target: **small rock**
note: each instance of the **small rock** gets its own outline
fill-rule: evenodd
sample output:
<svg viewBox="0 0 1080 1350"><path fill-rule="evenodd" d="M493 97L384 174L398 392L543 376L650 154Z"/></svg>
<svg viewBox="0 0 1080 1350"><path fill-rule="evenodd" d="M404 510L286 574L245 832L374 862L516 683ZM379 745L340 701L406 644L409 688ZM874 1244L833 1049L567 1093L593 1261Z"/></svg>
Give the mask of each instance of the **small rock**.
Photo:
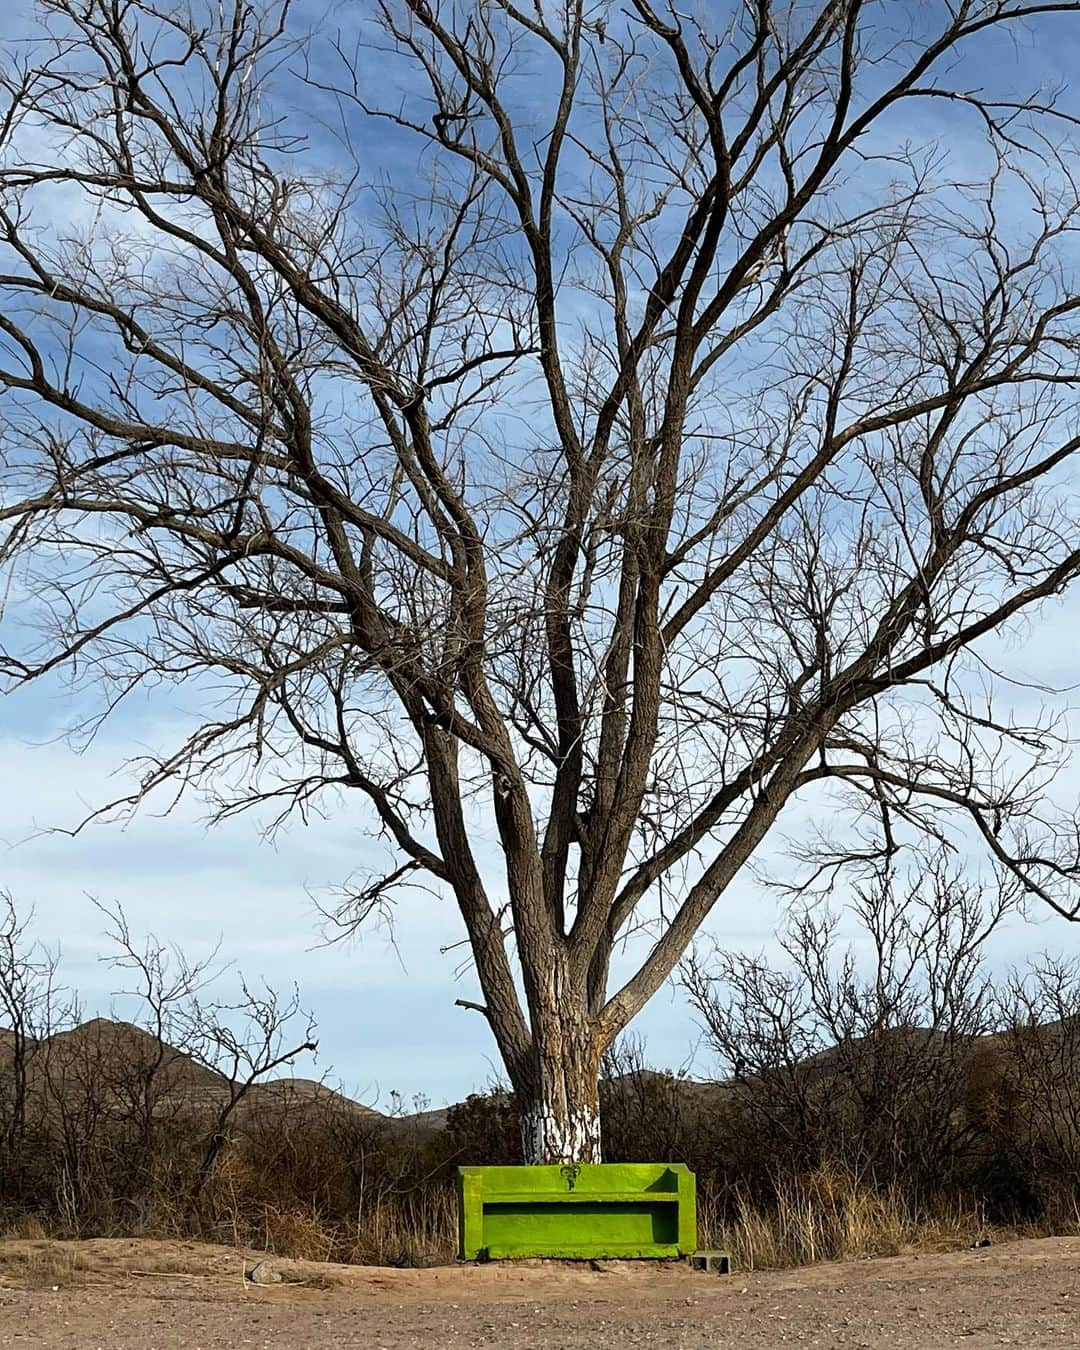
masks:
<svg viewBox="0 0 1080 1350"><path fill-rule="evenodd" d="M268 1258L260 1261L246 1273L248 1280L256 1284L265 1285L281 1282L282 1278L280 1273Z"/></svg>

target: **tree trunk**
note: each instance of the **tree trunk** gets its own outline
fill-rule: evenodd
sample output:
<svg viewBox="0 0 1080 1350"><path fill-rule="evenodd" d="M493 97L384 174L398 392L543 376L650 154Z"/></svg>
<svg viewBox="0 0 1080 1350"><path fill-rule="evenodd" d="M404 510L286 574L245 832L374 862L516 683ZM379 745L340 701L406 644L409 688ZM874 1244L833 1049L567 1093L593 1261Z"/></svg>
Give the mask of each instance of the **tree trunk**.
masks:
<svg viewBox="0 0 1080 1350"><path fill-rule="evenodd" d="M572 1016L563 1011L536 1021L531 1068L528 1080L518 1092L524 1162L531 1164L599 1163L602 1159L599 1095L600 1040L587 1016Z"/></svg>

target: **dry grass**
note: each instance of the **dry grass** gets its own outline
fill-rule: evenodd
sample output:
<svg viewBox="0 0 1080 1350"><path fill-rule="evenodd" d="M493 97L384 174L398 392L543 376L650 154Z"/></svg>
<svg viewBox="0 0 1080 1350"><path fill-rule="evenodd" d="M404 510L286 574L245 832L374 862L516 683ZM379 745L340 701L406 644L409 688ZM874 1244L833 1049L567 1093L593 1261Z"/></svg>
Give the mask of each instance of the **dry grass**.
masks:
<svg viewBox="0 0 1080 1350"><path fill-rule="evenodd" d="M386 1196L360 1210L351 1226L328 1222L314 1212L281 1211L268 1206L263 1215L260 1248L292 1259L386 1266L422 1267L449 1263L455 1258L457 1238L456 1200L451 1185L426 1187L425 1192Z"/></svg>
<svg viewBox="0 0 1080 1350"><path fill-rule="evenodd" d="M994 1242L1016 1237L1063 1235L1080 1231L1080 1214L1060 1215L1055 1223L1006 1227L990 1225L980 1203L942 1202L929 1211L918 1211L904 1195L877 1191L841 1169L827 1166L805 1177L787 1179L777 1184L775 1202L764 1208L737 1196L728 1218L707 1191L699 1201L699 1232L701 1245L729 1250L735 1267L746 1270L786 1268L832 1260L848 1260L913 1252L940 1252L965 1247L989 1237Z"/></svg>
<svg viewBox="0 0 1080 1350"><path fill-rule="evenodd" d="M41 1240L49 1237L49 1230L40 1217L34 1214L15 1214L0 1227L0 1240L18 1239L31 1240Z"/></svg>
<svg viewBox="0 0 1080 1350"><path fill-rule="evenodd" d="M1013 1238L1080 1233L1080 1209L1064 1210L1053 1222L1009 1227L991 1226L979 1204L942 1203L930 1212L919 1212L902 1195L881 1194L838 1167L828 1166L806 1176L779 1182L772 1205L753 1205L745 1196L727 1197L727 1216L707 1185L699 1193L699 1240L702 1246L728 1249L736 1270L786 1269L818 1262L962 1249L988 1236L995 1244ZM265 1251L297 1261L420 1267L451 1263L455 1257L457 1218L453 1186L439 1183L402 1195L385 1195L356 1215L351 1225L331 1222L313 1210L289 1210L268 1203L256 1217L249 1211L225 1216L222 1226L236 1233L235 1247ZM32 1241L4 1256L0 1276L24 1288L48 1288L71 1283L77 1265L72 1251L42 1238L44 1229L38 1220L26 1219L7 1228L2 1236Z"/></svg>
<svg viewBox="0 0 1080 1350"><path fill-rule="evenodd" d="M457 1205L454 1184L446 1180L432 1180L398 1194L391 1190L363 1200L351 1215L327 1214L314 1206L299 1208L277 1199L253 1203L250 1193L231 1185L215 1188L213 1200L217 1218L212 1228L204 1229L203 1237L240 1248L249 1248L296 1260L385 1266L420 1267L450 1263L455 1258L457 1243ZM162 1232L185 1236L182 1224Z"/></svg>
<svg viewBox="0 0 1080 1350"><path fill-rule="evenodd" d="M1006 1227L991 1225L979 1203L941 1202L929 1211L919 1211L901 1194L882 1194L837 1167L824 1167L807 1176L778 1183L775 1202L767 1206L755 1205L744 1196L728 1197L727 1215L707 1186L699 1192L699 1240L702 1246L729 1250L736 1268L744 1270L788 1268L830 1260L849 1260L914 1252L942 1252L966 1247L988 1236L996 1243L1010 1238L1058 1235L1080 1232L1080 1212L1062 1213L1054 1223ZM257 1246L280 1256L303 1260L418 1267L450 1263L455 1257L457 1218L453 1186L439 1184L403 1196L387 1195L358 1214L350 1229L326 1222L313 1212L283 1211L267 1206Z"/></svg>
<svg viewBox="0 0 1080 1350"><path fill-rule="evenodd" d="M358 1214L353 1243L344 1259L350 1262L403 1266L427 1266L445 1263L454 1259L457 1247L457 1202L454 1187L449 1184L432 1185L421 1195L387 1196L366 1213Z"/></svg>
<svg viewBox="0 0 1080 1350"><path fill-rule="evenodd" d="M26 1289L52 1289L61 1288L71 1283L77 1269L77 1256L72 1250L49 1241L40 1241L27 1247L6 1251L0 1260L0 1275L6 1281Z"/></svg>

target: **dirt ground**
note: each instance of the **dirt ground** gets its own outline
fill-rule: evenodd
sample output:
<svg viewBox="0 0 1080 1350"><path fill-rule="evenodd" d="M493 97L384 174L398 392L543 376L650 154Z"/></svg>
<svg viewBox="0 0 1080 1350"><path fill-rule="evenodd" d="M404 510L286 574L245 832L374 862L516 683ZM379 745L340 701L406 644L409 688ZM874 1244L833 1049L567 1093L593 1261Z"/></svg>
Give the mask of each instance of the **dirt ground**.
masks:
<svg viewBox="0 0 1080 1350"><path fill-rule="evenodd" d="M259 1287L243 1277L243 1256L230 1249L175 1242L100 1240L76 1243L0 1241L0 1347L33 1347L37 1350L302 1350L393 1350L496 1346L514 1350L556 1350L661 1345L677 1350L794 1345L899 1350L962 1346L1080 1347L1080 1238L1020 1241L979 1251L905 1256L757 1274L705 1275L674 1265L648 1267L619 1262L597 1270L552 1263L449 1267L415 1272L286 1261L274 1262L283 1282Z"/></svg>

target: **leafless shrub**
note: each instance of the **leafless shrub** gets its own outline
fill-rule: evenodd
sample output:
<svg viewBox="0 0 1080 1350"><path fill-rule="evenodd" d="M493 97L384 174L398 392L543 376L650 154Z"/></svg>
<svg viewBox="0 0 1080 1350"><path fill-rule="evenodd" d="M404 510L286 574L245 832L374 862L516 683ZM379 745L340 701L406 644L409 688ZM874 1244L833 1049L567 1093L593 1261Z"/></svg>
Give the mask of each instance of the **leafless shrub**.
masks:
<svg viewBox="0 0 1080 1350"><path fill-rule="evenodd" d="M755 957L699 954L685 965L685 984L711 1044L730 1078L730 1112L739 1132L755 1142L756 1164L749 1158L747 1175L768 1191L772 1179L834 1164L881 1187L902 1184L915 1201L949 1190L979 1147L979 1122L970 1109L970 1082L977 1046L994 1025L993 994L980 960L983 945L1016 900L1007 887L989 902L982 889L941 870L900 890L891 874L855 892L853 909L868 952L862 961L839 941L837 918L814 908L793 912L780 939L783 967Z"/></svg>
<svg viewBox="0 0 1080 1350"><path fill-rule="evenodd" d="M0 1103L0 1166L6 1171L5 1188L17 1198L23 1178L21 1160L39 1143L42 1130L40 1097L31 1092L33 1082L46 1072L52 1034L70 1024L77 1015L77 1005L68 992L56 985L57 956L27 936L31 915L20 916L9 893L0 894Z"/></svg>
<svg viewBox="0 0 1080 1350"><path fill-rule="evenodd" d="M682 1161L705 1157L710 1120L708 1107L685 1077L652 1068L647 1061L645 1044L639 1037L627 1036L615 1044L605 1057L601 1081L601 1101L604 1114L606 1157L626 1161L650 1161L660 1158Z"/></svg>
<svg viewBox="0 0 1080 1350"><path fill-rule="evenodd" d="M1001 1026L995 1049L999 1083L989 1112L998 1150L1014 1160L1014 1170L1023 1178L1038 1212L1049 1212L1080 1221L1080 963L1044 956L1024 971L1012 973L998 998Z"/></svg>

